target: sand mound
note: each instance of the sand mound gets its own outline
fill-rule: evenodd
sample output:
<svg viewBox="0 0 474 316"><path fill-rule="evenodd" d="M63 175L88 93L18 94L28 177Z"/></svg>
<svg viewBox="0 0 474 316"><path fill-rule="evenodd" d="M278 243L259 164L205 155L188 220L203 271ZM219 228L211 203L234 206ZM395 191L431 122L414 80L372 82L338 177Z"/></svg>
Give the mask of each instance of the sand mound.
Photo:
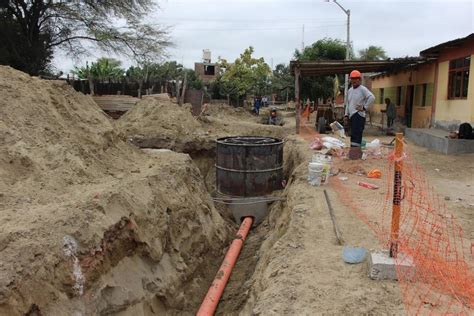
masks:
<svg viewBox="0 0 474 316"><path fill-rule="evenodd" d="M192 115L189 106L180 106L175 103L155 97L148 96L137 103L136 106L126 113L121 119L119 124L121 128L128 132L135 133L154 133L158 134L181 133L186 134L191 130L200 129L200 124Z"/></svg>
<svg viewBox="0 0 474 316"><path fill-rule="evenodd" d="M133 143L140 147L149 148L165 148L187 153L214 147L212 139L206 136L209 134L198 120L192 116L191 109L188 105L180 106L173 102L164 100L160 98L148 97L137 103L135 107L129 111L116 122L117 126L126 137Z"/></svg>
<svg viewBox="0 0 474 316"><path fill-rule="evenodd" d="M223 118L225 119L230 117L235 118L241 118L253 122L257 123L257 118L251 113L250 109L242 107L236 107L230 106L226 104L209 104L208 107L207 113L211 116L219 118Z"/></svg>
<svg viewBox="0 0 474 316"><path fill-rule="evenodd" d="M168 101L170 101L170 98L168 94L166 93L162 93L160 94L156 94L144 95L143 98L153 98Z"/></svg>
<svg viewBox="0 0 474 316"><path fill-rule="evenodd" d="M77 93L64 82L40 80L7 67L0 67L0 118L0 315L21 315L36 312L44 315L105 314L123 312L141 316L151 309L154 313L193 311L204 289L199 288L200 271L206 270L208 264L202 260L209 257L226 242L227 228L214 208L197 169L188 155L169 152L146 154L123 141L111 122L90 97Z"/></svg>
<svg viewBox="0 0 474 316"><path fill-rule="evenodd" d="M179 106L175 103L165 101L160 99L150 97L144 99L117 121L117 126L126 137L133 143L142 148L165 148L192 154L198 152L214 150L215 146L215 139L222 137L240 135L246 136L251 135L278 137L282 138L291 133L292 129L260 124L261 119L254 116L245 109L241 108L236 108L221 104L210 104L207 111L207 116L193 117L189 106Z"/></svg>

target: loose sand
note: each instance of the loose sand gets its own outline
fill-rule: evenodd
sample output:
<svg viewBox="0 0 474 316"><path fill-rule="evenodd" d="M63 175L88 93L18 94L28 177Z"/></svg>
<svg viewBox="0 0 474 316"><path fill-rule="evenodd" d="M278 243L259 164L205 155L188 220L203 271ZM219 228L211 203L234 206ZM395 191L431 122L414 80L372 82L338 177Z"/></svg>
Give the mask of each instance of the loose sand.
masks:
<svg viewBox="0 0 474 316"><path fill-rule="evenodd" d="M0 67L0 118L0 315L22 315L32 311L44 315L81 315L112 314L125 311L129 314L193 313L202 293L201 282L206 282L208 266L207 256L220 257L230 235L228 227L215 209L197 168L188 155L172 152L161 152L150 155L123 141L111 121L89 97L76 92L65 83L34 78L7 67Z"/></svg>
<svg viewBox="0 0 474 316"><path fill-rule="evenodd" d="M404 314L404 308L398 283L389 281L378 282L368 279L365 264L347 265L341 259L342 247L336 243L322 188L311 187L306 180L307 166L312 154L308 143L294 134L294 113L284 112L285 126L265 126L246 109L236 109L223 105L210 105L208 115L197 118L192 116L189 105L182 107L161 97L146 97L116 122L109 119L89 97L76 92L64 82L38 80L8 67L0 67L0 271L0 315L194 315L222 259L225 250L236 229L225 207L214 208L210 193L215 189L214 162L215 139L224 136L255 135L285 138L285 189L274 193L287 200L272 204L268 218L250 233L217 312L224 315ZM474 233L472 155L444 156L410 145L409 149L439 193L449 197L448 207L455 214L471 241ZM379 247L377 240L368 226L342 203L330 184L328 190L346 244L371 248ZM347 164L342 168L350 178L346 188L352 191L357 172L372 166ZM149 148L146 152L137 147Z"/></svg>

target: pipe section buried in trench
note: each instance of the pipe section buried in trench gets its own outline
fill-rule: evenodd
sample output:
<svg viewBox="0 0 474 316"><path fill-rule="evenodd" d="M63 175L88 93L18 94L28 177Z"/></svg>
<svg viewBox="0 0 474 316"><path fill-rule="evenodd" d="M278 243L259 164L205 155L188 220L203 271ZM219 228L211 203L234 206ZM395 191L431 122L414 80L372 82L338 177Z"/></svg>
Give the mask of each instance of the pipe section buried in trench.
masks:
<svg viewBox="0 0 474 316"><path fill-rule="evenodd" d="M208 316L213 315L216 309L234 266L239 255L244 242L252 225L253 219L252 217L246 217L242 222L236 236L227 252L221 265L199 309L196 315L199 316Z"/></svg>
<svg viewBox="0 0 474 316"><path fill-rule="evenodd" d="M219 193L229 196L244 197L249 197L264 196L270 194L275 190L281 189L281 185L283 178L283 141L277 138L256 136L233 136L229 137L220 138L216 140L216 188Z"/></svg>

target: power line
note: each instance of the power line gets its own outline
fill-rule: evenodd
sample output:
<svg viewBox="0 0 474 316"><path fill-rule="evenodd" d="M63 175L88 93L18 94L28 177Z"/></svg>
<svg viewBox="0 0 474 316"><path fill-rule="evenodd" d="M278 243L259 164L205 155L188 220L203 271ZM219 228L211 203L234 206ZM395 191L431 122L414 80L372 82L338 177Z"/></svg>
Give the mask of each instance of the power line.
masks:
<svg viewBox="0 0 474 316"><path fill-rule="evenodd" d="M153 18L157 19L155 20L162 21L197 22L209 23L210 22L235 23L241 22L244 23L252 22L256 22L256 19L246 19L212 18L208 18L182 17L158 16ZM273 23L277 22L280 23L289 23L314 22L316 18L291 18L293 19L285 18L258 18L257 22L260 23L264 22ZM338 19L317 19L317 22L323 23L334 22L342 22L346 20Z"/></svg>
<svg viewBox="0 0 474 316"><path fill-rule="evenodd" d="M255 27L237 28L239 27L231 28L222 28L218 27L212 28L184 28L177 26L175 30L184 31L208 31L212 32L229 31L267 31L290 30L301 30L301 26L289 27L267 27L263 28ZM305 30L315 29L319 29L323 28L332 27L346 26L346 24L334 24L332 25L325 25L309 27L305 26Z"/></svg>

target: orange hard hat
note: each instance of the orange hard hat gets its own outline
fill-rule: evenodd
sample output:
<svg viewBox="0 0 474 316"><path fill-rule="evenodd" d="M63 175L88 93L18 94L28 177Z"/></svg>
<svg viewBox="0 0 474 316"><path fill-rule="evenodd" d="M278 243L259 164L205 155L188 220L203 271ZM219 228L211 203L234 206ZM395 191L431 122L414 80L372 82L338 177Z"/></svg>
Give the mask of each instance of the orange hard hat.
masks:
<svg viewBox="0 0 474 316"><path fill-rule="evenodd" d="M353 70L350 74L350 78L361 78L361 73L357 70Z"/></svg>

